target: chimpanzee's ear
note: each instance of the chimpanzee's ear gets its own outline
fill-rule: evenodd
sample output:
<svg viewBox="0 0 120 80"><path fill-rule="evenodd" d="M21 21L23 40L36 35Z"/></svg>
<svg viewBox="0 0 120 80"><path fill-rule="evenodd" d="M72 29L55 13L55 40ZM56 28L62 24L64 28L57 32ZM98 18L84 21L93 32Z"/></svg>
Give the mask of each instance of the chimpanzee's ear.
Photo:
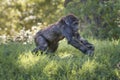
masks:
<svg viewBox="0 0 120 80"><path fill-rule="evenodd" d="M58 21L62 24L65 24L64 20L62 19L64 18L60 19L60 21Z"/></svg>
<svg viewBox="0 0 120 80"><path fill-rule="evenodd" d="M59 21L63 24L70 25L69 20L68 18L64 17Z"/></svg>

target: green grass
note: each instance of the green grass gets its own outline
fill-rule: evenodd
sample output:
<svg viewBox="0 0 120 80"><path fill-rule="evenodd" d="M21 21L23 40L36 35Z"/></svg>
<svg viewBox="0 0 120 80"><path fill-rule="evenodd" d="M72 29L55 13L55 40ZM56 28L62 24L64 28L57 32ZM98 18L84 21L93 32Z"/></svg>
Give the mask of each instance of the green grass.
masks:
<svg viewBox="0 0 120 80"><path fill-rule="evenodd" d="M14 42L6 44L1 44L0 47L0 80L119 80L120 78L120 71L117 65L120 61L120 41L118 40L108 41L110 40L103 41L90 39L89 41L93 43L95 46L95 55L92 57L90 57L81 53L81 52L69 45L67 43L65 40L61 41L58 49L56 53L47 55L45 54L36 56L31 53L31 50L35 47L34 44L27 44L25 45L21 43Z"/></svg>

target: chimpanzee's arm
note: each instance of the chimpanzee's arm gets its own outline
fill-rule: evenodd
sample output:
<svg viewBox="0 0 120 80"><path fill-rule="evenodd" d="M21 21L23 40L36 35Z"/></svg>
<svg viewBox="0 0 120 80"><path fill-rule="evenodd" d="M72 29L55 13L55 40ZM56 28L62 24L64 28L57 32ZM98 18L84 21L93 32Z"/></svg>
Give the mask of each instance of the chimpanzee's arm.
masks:
<svg viewBox="0 0 120 80"><path fill-rule="evenodd" d="M80 36L78 32L77 32L74 34L74 38L77 39L75 40L79 42L79 44L83 43L84 44L89 44L87 40L86 40L82 37Z"/></svg>
<svg viewBox="0 0 120 80"><path fill-rule="evenodd" d="M80 43L77 41L80 41L75 38L73 33L71 29L67 26L64 27L64 25L61 30L62 33L68 41L69 44L80 50L82 49L80 48L82 48ZM79 35L76 36L77 37L78 36L79 39Z"/></svg>

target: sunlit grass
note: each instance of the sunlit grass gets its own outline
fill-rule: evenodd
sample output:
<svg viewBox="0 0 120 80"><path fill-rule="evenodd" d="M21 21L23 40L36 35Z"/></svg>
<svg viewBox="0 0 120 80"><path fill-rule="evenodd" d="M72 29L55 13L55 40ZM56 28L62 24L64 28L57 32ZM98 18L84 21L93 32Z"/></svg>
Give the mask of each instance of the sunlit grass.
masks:
<svg viewBox="0 0 120 80"><path fill-rule="evenodd" d="M73 54L72 54L65 52L64 53L60 53L57 55L61 58L72 57L73 57Z"/></svg>
<svg viewBox="0 0 120 80"><path fill-rule="evenodd" d="M67 41L64 40L60 42L60 44L58 50L57 49L56 53L46 54L39 54L38 56L31 53L32 49L35 47L34 44L25 44L14 42L6 44L1 44L0 47L0 79L3 80L47 80L119 80L120 78L120 71L117 65L120 61L120 41L118 40L114 40L110 41L108 40L104 41L93 39L89 39L89 41L95 45L95 55L92 57L85 55L81 52L73 47L67 44Z"/></svg>
<svg viewBox="0 0 120 80"><path fill-rule="evenodd" d="M38 56L33 55L30 53L26 54L20 54L18 57L18 63L23 67L26 69L32 66L33 66L39 61L40 57Z"/></svg>

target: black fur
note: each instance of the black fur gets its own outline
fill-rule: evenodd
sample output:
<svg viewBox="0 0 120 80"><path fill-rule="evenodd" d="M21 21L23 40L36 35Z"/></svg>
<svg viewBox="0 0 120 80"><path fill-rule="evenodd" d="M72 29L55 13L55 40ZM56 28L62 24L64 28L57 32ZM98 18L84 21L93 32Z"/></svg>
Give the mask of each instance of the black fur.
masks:
<svg viewBox="0 0 120 80"><path fill-rule="evenodd" d="M46 53L51 53L56 51L58 47L58 42L64 38L66 38L69 44L83 52L83 53L91 55L92 53L93 55L94 47L92 44L88 43L89 42L81 37L80 36L78 32L78 28L79 22L78 18L73 15L68 15L64 17L60 20L54 24L50 26L48 26L48 28L41 30L37 32L34 39L36 44L36 48L32 51L36 53L40 50L42 52L46 51Z"/></svg>

